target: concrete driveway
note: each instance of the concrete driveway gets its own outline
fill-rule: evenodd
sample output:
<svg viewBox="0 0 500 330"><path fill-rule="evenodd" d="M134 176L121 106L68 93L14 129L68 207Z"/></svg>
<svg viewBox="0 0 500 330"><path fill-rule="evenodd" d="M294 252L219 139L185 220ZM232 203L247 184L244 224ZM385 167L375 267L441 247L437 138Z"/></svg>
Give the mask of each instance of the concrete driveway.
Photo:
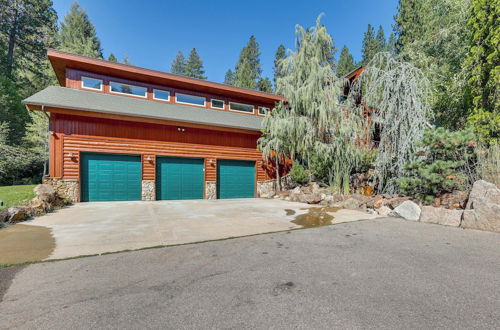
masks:
<svg viewBox="0 0 500 330"><path fill-rule="evenodd" d="M378 219L329 226L196 244L153 249L0 269L0 329L311 329L498 329L500 322L500 234L461 229L395 219ZM7 290L2 300L2 286Z"/></svg>
<svg viewBox="0 0 500 330"><path fill-rule="evenodd" d="M155 201L151 202L116 202L80 203L15 226L6 230L0 230L0 250L4 252L0 256L0 264L4 264L46 259L56 259L159 246L189 243L289 230L303 227L373 218L375 216L359 211L337 210L279 200L257 199L235 199L228 200ZM39 248L43 245L45 250ZM48 244L49 239L52 245Z"/></svg>

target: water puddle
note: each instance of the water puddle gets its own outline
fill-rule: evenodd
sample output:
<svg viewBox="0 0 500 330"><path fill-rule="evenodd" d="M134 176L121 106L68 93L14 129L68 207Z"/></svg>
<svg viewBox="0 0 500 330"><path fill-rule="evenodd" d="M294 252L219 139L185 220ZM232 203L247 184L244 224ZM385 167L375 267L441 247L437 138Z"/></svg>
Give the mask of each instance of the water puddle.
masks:
<svg viewBox="0 0 500 330"><path fill-rule="evenodd" d="M42 260L50 256L55 247L55 240L53 237L49 228L41 226L37 226L17 224L7 228L0 229L0 264L12 264L30 261L37 261Z"/></svg>
<svg viewBox="0 0 500 330"><path fill-rule="evenodd" d="M297 215L293 221L290 222L301 226L305 228L316 227L321 226L328 225L332 224L333 216L327 213L337 212L339 208L328 207L315 207L300 209L303 210L307 210L308 212L303 214ZM284 211L287 211L287 215L292 215L296 213L288 214L287 210Z"/></svg>

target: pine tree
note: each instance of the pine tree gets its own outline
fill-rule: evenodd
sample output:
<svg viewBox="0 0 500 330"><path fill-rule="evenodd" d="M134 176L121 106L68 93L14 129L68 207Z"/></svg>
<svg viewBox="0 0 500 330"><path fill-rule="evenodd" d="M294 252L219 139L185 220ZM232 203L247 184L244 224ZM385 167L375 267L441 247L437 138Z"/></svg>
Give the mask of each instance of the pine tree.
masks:
<svg viewBox="0 0 500 330"><path fill-rule="evenodd" d="M122 62L124 64L130 65L131 63L129 58L128 55L125 55L125 56Z"/></svg>
<svg viewBox="0 0 500 330"><path fill-rule="evenodd" d="M103 57L99 38L97 37L95 28L84 9L83 10L75 0L69 12L65 17L63 22L61 24L59 35L60 44L59 49L65 51L91 57L99 58Z"/></svg>
<svg viewBox="0 0 500 330"><path fill-rule="evenodd" d="M174 74L183 75L185 74L186 65L186 61L182 51L178 51L178 52L171 65L170 72Z"/></svg>
<svg viewBox="0 0 500 330"><path fill-rule="evenodd" d="M234 86L242 88L252 89L256 89L257 85L257 83L254 77L254 72L252 71L252 67L249 61L245 59L239 66L235 74L234 82Z"/></svg>
<svg viewBox="0 0 500 330"><path fill-rule="evenodd" d="M231 69L227 69L229 70L225 73L224 82L224 84L230 85L234 85L234 81L235 77L234 78L234 73Z"/></svg>
<svg viewBox="0 0 500 330"><path fill-rule="evenodd" d="M459 129L464 127L472 105L466 81L470 71L464 63L472 36L471 30L467 25L467 19L471 15L470 1L456 0L400 0L394 26L397 39L397 52L401 59L412 64L424 72L431 81L433 92L431 105L434 111L437 125L448 128Z"/></svg>
<svg viewBox="0 0 500 330"><path fill-rule="evenodd" d="M234 85L238 87L250 88L254 89L260 79L262 71L260 61L260 54L259 45L256 40L252 34L246 46L242 50L235 68L235 80ZM253 83L249 82L253 79ZM249 68L245 67L248 66ZM247 87L252 86L254 87Z"/></svg>
<svg viewBox="0 0 500 330"><path fill-rule="evenodd" d="M393 55L397 54L396 43L397 42L396 39L395 34L391 32L387 43L386 51L387 51Z"/></svg>
<svg viewBox="0 0 500 330"><path fill-rule="evenodd" d="M118 61L118 60L113 53L110 53L110 54L107 60L111 62L113 62L117 63Z"/></svg>
<svg viewBox="0 0 500 330"><path fill-rule="evenodd" d="M286 58L286 50L284 46L285 45L279 45L275 55L274 66L273 68L274 76L273 80L276 87L277 80L283 75L282 72L282 65L281 61L285 58Z"/></svg>
<svg viewBox="0 0 500 330"><path fill-rule="evenodd" d="M476 130L482 139L490 143L500 139L500 53L499 45L500 39L500 0L474 0L472 4L472 13L467 24L472 33L471 46L466 61L466 65L471 71L468 83L473 99L473 110L468 119L469 124Z"/></svg>
<svg viewBox="0 0 500 330"><path fill-rule="evenodd" d="M352 54L350 54L349 49L345 46L344 46L341 51L340 56L336 70L337 75L338 77L342 77L349 73L356 68Z"/></svg>
<svg viewBox="0 0 500 330"><path fill-rule="evenodd" d="M374 29L369 23L368 26L367 30L364 34L364 36L362 44L362 64L365 65L370 61L377 52L378 48L378 44L376 39L375 38Z"/></svg>
<svg viewBox="0 0 500 330"><path fill-rule="evenodd" d="M257 84L257 89L260 91L268 93L272 93L273 91L272 83L270 79L266 77L260 79Z"/></svg>
<svg viewBox="0 0 500 330"><path fill-rule="evenodd" d="M377 47L377 52L387 51L387 44L384 32L383 27L380 25L378 29L376 37Z"/></svg>
<svg viewBox="0 0 500 330"><path fill-rule="evenodd" d="M46 57L46 48L52 46L57 28L57 14L53 8L51 0L0 0L0 71L12 79L19 76L17 70L34 72L36 74L40 74L41 63L45 61Z"/></svg>
<svg viewBox="0 0 500 330"><path fill-rule="evenodd" d="M206 79L207 77L203 75L205 72L203 68L203 64L198 53L197 52L195 48L192 48L191 53L190 51L189 57L186 63L184 75L193 78L202 79Z"/></svg>

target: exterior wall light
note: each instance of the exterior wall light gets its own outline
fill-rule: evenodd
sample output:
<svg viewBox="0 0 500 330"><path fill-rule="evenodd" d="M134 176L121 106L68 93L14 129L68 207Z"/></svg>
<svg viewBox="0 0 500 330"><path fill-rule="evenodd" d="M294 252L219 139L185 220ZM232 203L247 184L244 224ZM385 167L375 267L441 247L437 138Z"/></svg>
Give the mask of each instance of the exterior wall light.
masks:
<svg viewBox="0 0 500 330"><path fill-rule="evenodd" d="M178 131L184 132L185 130L185 128L183 127L178 127Z"/></svg>

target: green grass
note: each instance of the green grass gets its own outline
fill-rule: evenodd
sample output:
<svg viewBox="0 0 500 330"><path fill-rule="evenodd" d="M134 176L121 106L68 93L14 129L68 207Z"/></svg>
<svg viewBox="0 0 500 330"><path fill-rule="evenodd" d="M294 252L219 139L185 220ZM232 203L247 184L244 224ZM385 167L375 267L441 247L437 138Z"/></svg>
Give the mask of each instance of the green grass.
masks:
<svg viewBox="0 0 500 330"><path fill-rule="evenodd" d="M0 186L0 200L4 201L4 206L0 206L0 210L4 209L11 206L16 206L23 205L29 200L36 196L34 195L33 188L37 185L17 185L13 186Z"/></svg>

